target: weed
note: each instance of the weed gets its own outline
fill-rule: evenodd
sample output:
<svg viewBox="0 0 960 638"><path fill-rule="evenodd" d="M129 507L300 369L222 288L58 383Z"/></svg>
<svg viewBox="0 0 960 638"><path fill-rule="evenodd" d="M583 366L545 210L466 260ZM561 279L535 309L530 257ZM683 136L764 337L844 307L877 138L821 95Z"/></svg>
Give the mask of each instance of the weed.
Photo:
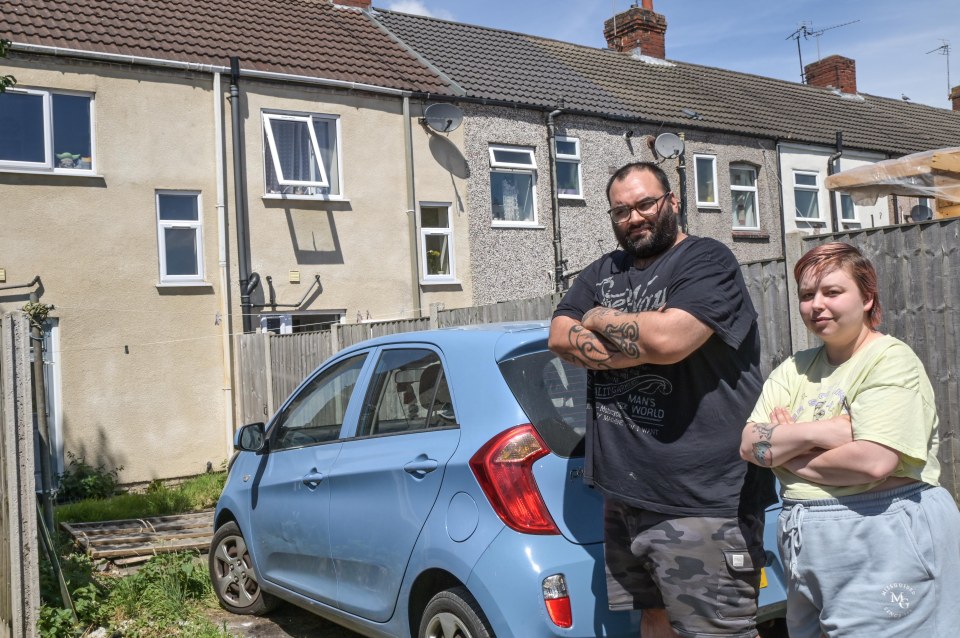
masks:
<svg viewBox="0 0 960 638"><path fill-rule="evenodd" d="M119 472L123 470L123 465L108 471L103 463L95 468L82 459L68 451L67 455L69 459L68 467L59 477L58 501L67 502L88 499L107 498L117 494L119 483Z"/></svg>

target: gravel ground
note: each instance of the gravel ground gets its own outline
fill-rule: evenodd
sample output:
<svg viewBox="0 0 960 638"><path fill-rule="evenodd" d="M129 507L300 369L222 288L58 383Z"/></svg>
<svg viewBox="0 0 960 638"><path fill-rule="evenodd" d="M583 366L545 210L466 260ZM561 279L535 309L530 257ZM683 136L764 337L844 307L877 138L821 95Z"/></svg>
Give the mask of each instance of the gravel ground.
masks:
<svg viewBox="0 0 960 638"><path fill-rule="evenodd" d="M226 623L226 630L229 634L242 638L361 638L360 634L350 631L290 604L282 603L277 609L267 616L262 617L234 615L218 607L208 614L209 619L220 626Z"/></svg>

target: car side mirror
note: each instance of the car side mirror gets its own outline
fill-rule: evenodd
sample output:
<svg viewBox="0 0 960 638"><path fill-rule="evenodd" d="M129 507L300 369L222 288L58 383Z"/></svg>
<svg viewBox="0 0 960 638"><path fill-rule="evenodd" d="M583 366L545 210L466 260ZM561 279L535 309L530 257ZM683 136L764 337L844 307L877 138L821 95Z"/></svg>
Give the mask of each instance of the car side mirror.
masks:
<svg viewBox="0 0 960 638"><path fill-rule="evenodd" d="M267 444L267 440L265 432L265 424L261 422L243 425L237 433L234 448L241 451L256 452L265 451Z"/></svg>

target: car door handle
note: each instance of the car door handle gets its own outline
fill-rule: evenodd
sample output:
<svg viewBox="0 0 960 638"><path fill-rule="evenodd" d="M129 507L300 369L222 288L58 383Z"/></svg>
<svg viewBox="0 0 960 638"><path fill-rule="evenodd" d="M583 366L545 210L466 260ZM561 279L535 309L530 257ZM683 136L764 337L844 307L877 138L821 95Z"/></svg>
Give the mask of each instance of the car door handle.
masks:
<svg viewBox="0 0 960 638"><path fill-rule="evenodd" d="M324 474L318 471L315 468L302 478L303 484L312 489L316 488L325 477Z"/></svg>
<svg viewBox="0 0 960 638"><path fill-rule="evenodd" d="M438 461L429 458L427 459L419 459L409 463L404 466L404 470L409 473L420 478L440 467Z"/></svg>

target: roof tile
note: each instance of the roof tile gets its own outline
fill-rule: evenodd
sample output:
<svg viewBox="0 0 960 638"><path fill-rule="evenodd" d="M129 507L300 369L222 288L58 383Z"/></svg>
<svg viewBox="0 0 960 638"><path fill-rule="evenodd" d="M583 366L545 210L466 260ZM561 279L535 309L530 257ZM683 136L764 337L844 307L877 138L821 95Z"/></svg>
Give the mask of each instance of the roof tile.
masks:
<svg viewBox="0 0 960 638"><path fill-rule="evenodd" d="M0 34L16 43L61 47L71 49L225 66L231 56L240 56L242 68L341 80L409 91L453 95L455 90L359 10L334 6L327 0L193 0L189 2L174 0L0 0Z"/></svg>

